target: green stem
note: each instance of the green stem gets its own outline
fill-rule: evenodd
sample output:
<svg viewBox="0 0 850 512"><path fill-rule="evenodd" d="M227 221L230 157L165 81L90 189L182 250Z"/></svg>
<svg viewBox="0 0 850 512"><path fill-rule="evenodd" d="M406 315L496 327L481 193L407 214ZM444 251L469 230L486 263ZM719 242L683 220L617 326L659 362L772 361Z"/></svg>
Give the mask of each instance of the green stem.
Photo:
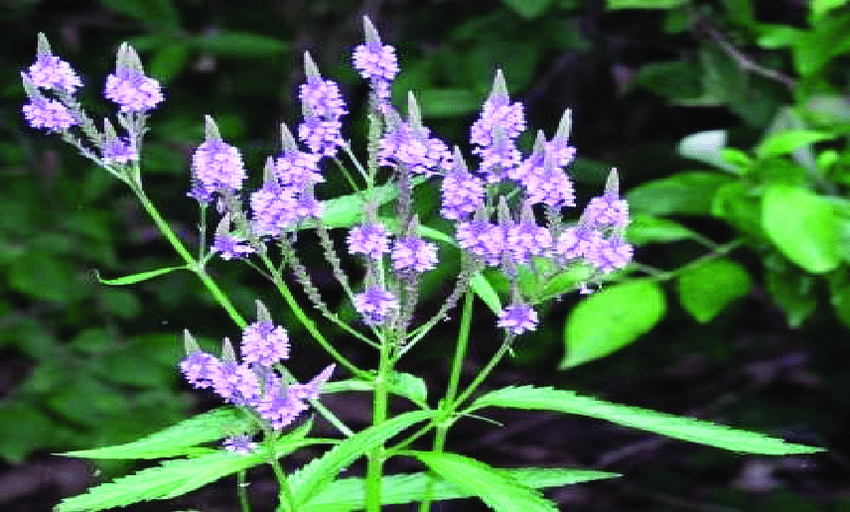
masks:
<svg viewBox="0 0 850 512"><path fill-rule="evenodd" d="M251 509L247 493L246 470L240 470L237 474L237 493L239 498L241 510L243 512L250 512Z"/></svg>
<svg viewBox="0 0 850 512"><path fill-rule="evenodd" d="M285 474L279 463L278 459L271 455L270 458L269 463L272 467L279 485L283 499L281 502L287 512L296 512L297 508L298 508Z"/></svg>
<svg viewBox="0 0 850 512"><path fill-rule="evenodd" d="M131 182L130 185L136 195L161 232L186 264L188 269L195 273L220 305L238 326L243 329L247 326L247 322L238 312L235 307L214 281L196 261L160 214L139 185Z"/></svg>
<svg viewBox="0 0 850 512"><path fill-rule="evenodd" d="M392 370L392 363L391 352L393 341L386 335L381 337L382 341L378 371L374 379L373 410L373 426L381 425L387 419L389 386L388 385L389 376ZM366 494L366 512L381 512L381 486L384 456L384 447L382 443L368 452L367 457Z"/></svg>
<svg viewBox="0 0 850 512"><path fill-rule="evenodd" d="M278 271L266 254L260 253L259 255L273 278L273 283L295 316L322 348L331 355L334 359L360 379L367 380L371 380L368 373L358 368L334 348L324 337L318 329L315 324L304 312L291 292L288 287L283 281Z"/></svg>
<svg viewBox="0 0 850 512"><path fill-rule="evenodd" d="M452 406L457 395L462 365L468 345L473 306L474 294L468 289L465 297L455 353L445 398L440 405ZM441 453L444 447L447 434L450 424L445 421L455 411L451 410L441 411L437 416L444 419L437 424L434 441L431 452L436 453ZM434 490L435 481L432 477L429 481L427 489L419 507L419 512L429 512Z"/></svg>

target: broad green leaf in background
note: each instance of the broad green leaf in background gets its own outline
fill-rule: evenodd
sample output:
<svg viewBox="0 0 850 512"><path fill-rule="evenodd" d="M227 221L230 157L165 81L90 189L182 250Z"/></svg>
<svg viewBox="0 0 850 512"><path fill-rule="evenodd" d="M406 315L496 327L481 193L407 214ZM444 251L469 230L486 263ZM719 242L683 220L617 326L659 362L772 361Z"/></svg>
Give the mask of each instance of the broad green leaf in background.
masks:
<svg viewBox="0 0 850 512"><path fill-rule="evenodd" d="M766 234L786 257L807 271L815 273L824 273L836 269L840 262L840 254L838 230L838 221L831 205L819 196L805 189L781 185L776 185L768 188L762 200L762 225Z"/></svg>
<svg viewBox="0 0 850 512"><path fill-rule="evenodd" d="M688 215L708 215L711 211L714 193L722 186L737 181L731 176L711 172L693 171L678 174L643 184L630 190L626 196L631 212L660 216L673 214Z"/></svg>
<svg viewBox="0 0 850 512"><path fill-rule="evenodd" d="M480 95L473 90L455 88L451 89L445 88L440 89L432 88L419 91L416 95L421 112L423 118L434 118L457 117L469 114L478 111L481 107Z"/></svg>
<svg viewBox="0 0 850 512"><path fill-rule="evenodd" d="M645 279L631 281L608 286L580 302L569 314L564 329L564 340L566 347L566 354L560 365L561 369L571 367L603 357L627 345L652 328L663 316L666 304L664 294L657 283Z"/></svg>
<svg viewBox="0 0 850 512"><path fill-rule="evenodd" d="M607 0L606 6L609 10L624 9L669 9L678 7L684 4L687 0Z"/></svg>
<svg viewBox="0 0 850 512"><path fill-rule="evenodd" d="M648 243L669 242L691 239L700 239L700 235L676 222L665 218L656 217L638 214L631 217L626 233L626 238L630 243L640 246L644 245Z"/></svg>
<svg viewBox="0 0 850 512"><path fill-rule="evenodd" d="M418 502L427 490L431 489L434 501L446 500L469 497L474 494L431 473L422 472L418 473L390 475L382 478L382 503L386 505ZM493 469L508 479L530 488L555 487L601 479L616 478L619 474L599 471L576 469L546 468L513 468L509 469L495 468ZM365 484L362 478L353 477L336 480L315 496L303 507L302 512L352 512L365 509Z"/></svg>
<svg viewBox="0 0 850 512"><path fill-rule="evenodd" d="M807 32L799 28L781 24L773 24L759 23L757 28L760 35L756 41L759 47L766 49L777 49L791 47Z"/></svg>
<svg viewBox="0 0 850 512"><path fill-rule="evenodd" d="M552 0L502 0L503 4L523 18L528 19L534 19L539 17L545 10L551 4Z"/></svg>
<svg viewBox="0 0 850 512"><path fill-rule="evenodd" d="M724 151L727 144L727 130L709 130L691 134L682 139L677 146L677 151L681 156L702 162L714 167L731 173L737 175L741 175L741 170L739 166L727 161Z"/></svg>
<svg viewBox="0 0 850 512"><path fill-rule="evenodd" d="M502 308L501 301L496 291L492 285L482 272L478 272L472 279L470 283L472 289L496 316L501 312Z"/></svg>
<svg viewBox="0 0 850 512"><path fill-rule="evenodd" d="M828 133L812 130L807 130L802 129L785 131L768 135L757 147L754 151L759 158L767 158L785 155L798 148L829 139L834 138L834 136Z"/></svg>
<svg viewBox="0 0 850 512"><path fill-rule="evenodd" d="M252 57L266 56L285 52L290 48L290 43L271 37L248 32L230 32L206 33L191 39L190 43L196 46L200 51L206 51L219 56Z"/></svg>
<svg viewBox="0 0 850 512"><path fill-rule="evenodd" d="M815 18L819 18L831 10L842 6L846 4L849 0L810 0L809 3L810 11Z"/></svg>
<svg viewBox="0 0 850 512"><path fill-rule="evenodd" d="M702 420L644 409L637 407L611 403L600 399L577 395L574 391L559 390L548 387L521 386L504 388L490 392L480 397L473 403L472 408L495 407L553 411L590 417L609 421L613 423L656 433L673 438L739 452L757 454L774 455L816 453L824 450L819 448L789 443L757 433L736 429Z"/></svg>
<svg viewBox="0 0 850 512"><path fill-rule="evenodd" d="M729 259L721 258L712 260L698 266L687 269L681 273L678 279L678 288L681 304L698 322L703 323L709 322L733 300L747 294L750 286L750 277L746 269L741 265Z"/></svg>
<svg viewBox="0 0 850 512"><path fill-rule="evenodd" d="M244 432L254 429L254 423L236 409L223 407L186 420L136 441L124 444L94 449L65 452L65 456L96 459L148 459L169 457L186 454L188 448L204 443L219 440L234 432Z"/></svg>
<svg viewBox="0 0 850 512"><path fill-rule="evenodd" d="M833 287L831 294L831 302L840 321L850 329L850 283L843 283L842 285Z"/></svg>
<svg viewBox="0 0 850 512"><path fill-rule="evenodd" d="M478 460L452 453L420 452L404 452L417 458L442 478L463 490L477 496L496 512L558 512L555 504L545 499L538 491L528 488L507 475Z"/></svg>
<svg viewBox="0 0 850 512"><path fill-rule="evenodd" d="M792 47L792 55L796 69L801 75L808 76L814 75L836 56L846 52L850 47L850 12L843 12L835 15L822 17L819 22L813 25L812 30L803 32Z"/></svg>

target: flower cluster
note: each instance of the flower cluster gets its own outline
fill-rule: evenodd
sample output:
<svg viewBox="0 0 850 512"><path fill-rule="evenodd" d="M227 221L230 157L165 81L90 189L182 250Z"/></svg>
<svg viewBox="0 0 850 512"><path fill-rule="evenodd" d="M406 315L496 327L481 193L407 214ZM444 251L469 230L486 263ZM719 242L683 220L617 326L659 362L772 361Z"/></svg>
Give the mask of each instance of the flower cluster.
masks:
<svg viewBox="0 0 850 512"><path fill-rule="evenodd" d="M221 358L200 350L190 335L186 332L187 356L180 362L180 368L185 378L196 388L202 389L209 388L225 400L235 405L252 410L274 430L280 430L291 424L300 414L308 409L307 401L318 398L323 385L330 377L336 365L330 365L306 384L286 382L275 370L275 365L289 357L289 341L285 329L272 323L265 308L258 302L258 320L244 328L241 344L242 362L237 361L229 341L225 339L223 354ZM232 451L243 452L252 446L249 438L237 436L225 440L225 447Z"/></svg>
<svg viewBox="0 0 850 512"><path fill-rule="evenodd" d="M331 80L323 79L309 54L305 52L305 66L307 77L307 82L299 87L299 97L302 103L304 121L299 125L298 132L299 137L310 149L313 153L332 157L344 143L341 133L342 124L339 118L348 113L346 109L337 84Z"/></svg>
<svg viewBox="0 0 850 512"><path fill-rule="evenodd" d="M363 78L369 80L372 89L379 103L385 106L388 102L390 97L390 86L399 69L394 48L390 45L383 45L376 30L368 18L364 18L365 42L355 47L353 60L354 66Z"/></svg>

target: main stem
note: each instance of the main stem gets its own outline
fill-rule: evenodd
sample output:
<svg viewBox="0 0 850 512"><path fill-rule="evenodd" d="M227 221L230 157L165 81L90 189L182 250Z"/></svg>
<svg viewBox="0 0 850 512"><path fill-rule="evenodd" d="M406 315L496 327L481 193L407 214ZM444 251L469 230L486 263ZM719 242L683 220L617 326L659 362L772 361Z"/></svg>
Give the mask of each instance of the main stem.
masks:
<svg viewBox="0 0 850 512"><path fill-rule="evenodd" d="M392 368L391 350L394 340L384 334L381 338L380 360L377 374L374 380L373 409L373 427L382 424L387 418L388 408L389 378ZM366 494L366 512L380 512L382 503L381 492L381 487L384 456L384 447L382 443L368 452L367 457Z"/></svg>

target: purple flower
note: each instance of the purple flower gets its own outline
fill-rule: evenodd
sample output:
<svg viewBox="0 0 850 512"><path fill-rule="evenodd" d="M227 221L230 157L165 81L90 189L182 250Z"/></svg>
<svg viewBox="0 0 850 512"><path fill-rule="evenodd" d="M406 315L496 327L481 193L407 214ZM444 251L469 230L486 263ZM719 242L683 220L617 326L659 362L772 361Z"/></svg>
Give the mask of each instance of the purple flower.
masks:
<svg viewBox="0 0 850 512"><path fill-rule="evenodd" d="M407 166L410 171L415 174L431 175L436 174L436 169L448 168L453 157L445 143L438 139L429 137L429 129L422 127L417 134L408 123L400 122L380 139L379 161L380 165L385 166L395 163Z"/></svg>
<svg viewBox="0 0 850 512"><path fill-rule="evenodd" d="M474 219L474 220L462 222L457 226L456 237L461 248L469 252L491 266L499 266L501 255L506 248L505 231L502 226L493 224L487 221Z"/></svg>
<svg viewBox="0 0 850 512"><path fill-rule="evenodd" d="M108 163L125 164L132 160L138 160L138 155L136 149L133 144L127 141L119 138L104 141L102 152L103 160Z"/></svg>
<svg viewBox="0 0 850 512"><path fill-rule="evenodd" d="M364 324L372 326L383 324L387 319L391 311L400 309L399 303L396 297L391 293L378 286L368 287L363 293L355 295L354 300L354 306L363 319Z"/></svg>
<svg viewBox="0 0 850 512"><path fill-rule="evenodd" d="M275 181L271 181L264 184L262 188L252 193L250 197L251 208L253 216L252 221L255 231L261 236L270 236L275 237L280 235L282 231L287 231L295 226L300 219L299 211L297 207L298 200L292 187L282 187Z"/></svg>
<svg viewBox="0 0 850 512"><path fill-rule="evenodd" d="M616 269L624 268L631 260L633 256L633 247L625 242L620 236L613 236L603 240L599 243L589 259L592 265L602 272L609 273Z"/></svg>
<svg viewBox="0 0 850 512"><path fill-rule="evenodd" d="M208 195L220 189L235 191L241 189L243 182L246 178L246 174L241 156L238 149L224 142L219 138L207 138L196 150L192 158L192 168L195 185L202 188Z"/></svg>
<svg viewBox="0 0 850 512"><path fill-rule="evenodd" d="M497 127L501 129L505 138L509 140L515 140L525 129L524 109L521 102L510 103L509 97L505 94L496 93L491 95L485 103L480 117L472 126L470 130L470 143L483 147L487 147L493 144L495 131Z"/></svg>
<svg viewBox="0 0 850 512"><path fill-rule="evenodd" d="M295 193L303 193L309 186L325 181L318 165L322 157L320 154L309 153L298 150L285 150L281 156L275 160L273 171L273 175L279 180L282 186L293 188Z"/></svg>
<svg viewBox="0 0 850 512"><path fill-rule="evenodd" d="M568 227L559 237L556 246L556 253L565 260L571 260L583 257L588 259L594 258L596 253L603 242L602 234L599 231L583 226Z"/></svg>
<svg viewBox="0 0 850 512"><path fill-rule="evenodd" d="M390 94L389 86L399 70L394 48L390 45L384 45L379 41L368 41L357 46L354 51L354 66L362 77L368 80L379 99L388 101Z"/></svg>
<svg viewBox="0 0 850 512"><path fill-rule="evenodd" d="M238 406L251 406L261 397L261 385L257 374L248 364L238 364L234 362L222 362L218 367L218 371L212 373L211 378L214 391L226 400Z"/></svg>
<svg viewBox="0 0 850 512"><path fill-rule="evenodd" d="M210 354L200 351L194 351L186 356L180 363L180 368L185 377L193 387L198 389L209 388L213 386L213 379L219 373L219 368L222 363L218 358Z"/></svg>
<svg viewBox="0 0 850 512"><path fill-rule="evenodd" d="M569 145L569 140L565 137L554 136L552 140L545 143L545 150L547 157L551 159L556 167L565 167L569 165L574 161L576 154L576 149Z"/></svg>
<svg viewBox="0 0 850 512"><path fill-rule="evenodd" d="M158 82L139 71L119 66L113 74L108 75L104 91L105 97L120 105L122 112L143 112L153 108L164 99Z"/></svg>
<svg viewBox="0 0 850 512"><path fill-rule="evenodd" d="M44 128L52 130L65 130L73 126L78 124L78 122L69 110L57 100L50 99L46 99L42 97L33 97L28 104L23 106L22 110L27 121L33 128Z"/></svg>
<svg viewBox="0 0 850 512"><path fill-rule="evenodd" d="M538 317L536 312L532 307L522 304L514 304L506 307L499 313L498 318L499 318L497 326L505 328L513 334L517 335L527 331L535 330L538 322Z"/></svg>
<svg viewBox="0 0 850 512"><path fill-rule="evenodd" d="M69 64L58 57L48 53L38 55L36 62L29 67L27 75L35 87L50 89L55 89L63 91L70 94L74 92L77 88L82 86L81 80Z"/></svg>
<svg viewBox="0 0 850 512"><path fill-rule="evenodd" d="M324 80L319 77L310 77L305 84L300 85L299 96L304 106L304 121L298 128L299 138L304 141L313 153L330 156L336 153L337 148L344 144L341 134L341 123L339 119L347 113L345 106L336 83L331 80Z"/></svg>
<svg viewBox="0 0 850 512"><path fill-rule="evenodd" d="M448 173L444 178L441 185L442 197L442 203L441 214L447 219L456 220L467 217L472 214L484 203L485 189L481 180L462 169L456 169Z"/></svg>
<svg viewBox="0 0 850 512"><path fill-rule="evenodd" d="M289 340L286 330L280 326L275 326L271 321L257 321L244 328L241 347L243 362L257 364L263 367L270 367L279 361L289 357Z"/></svg>
<svg viewBox="0 0 850 512"><path fill-rule="evenodd" d="M575 206L575 195L572 181L566 173L561 168L552 166L543 166L526 175L522 181L530 204L542 203L556 208L571 207Z"/></svg>
<svg viewBox="0 0 850 512"><path fill-rule="evenodd" d="M528 263L532 256L542 256L548 253L552 248L553 243L551 234L548 229L537 225L532 221L526 221L524 220L509 226L506 231L506 242L505 247L510 253L514 262L518 264L524 264Z"/></svg>
<svg viewBox="0 0 850 512"><path fill-rule="evenodd" d="M480 170L484 175L488 183L497 183L516 166L520 164L521 160L521 154L512 140L497 137L492 144L485 147L473 149L473 153L481 156Z"/></svg>
<svg viewBox="0 0 850 512"><path fill-rule="evenodd" d="M287 389L280 383L274 384L267 381L265 385L266 392L260 400L256 403L255 408L259 416L270 423L273 429L280 430L290 425L300 414L308 409L307 404L303 401L298 399L289 393Z"/></svg>
<svg viewBox="0 0 850 512"><path fill-rule="evenodd" d="M310 381L305 384L300 384L296 383L289 386L288 393L293 397L300 400L308 400L317 399L320 395L322 386L328 381L336 366L335 364L331 364Z"/></svg>
<svg viewBox="0 0 850 512"><path fill-rule="evenodd" d="M592 198L586 207L582 216L582 220L592 227L601 228L611 227L620 228L626 227L629 221L628 216L628 206L626 201L620 198L615 194L606 193L602 195Z"/></svg>
<svg viewBox="0 0 850 512"><path fill-rule="evenodd" d="M389 252L389 233L385 227L381 224L366 224L353 227L348 234L347 241L350 253L354 254L361 253L366 255L375 260L380 259L382 255Z"/></svg>
<svg viewBox="0 0 850 512"><path fill-rule="evenodd" d="M225 438L222 444L225 450L235 453L245 455L253 453L257 448L257 443L252 441L252 436L245 434L240 434Z"/></svg>
<svg viewBox="0 0 850 512"><path fill-rule="evenodd" d="M245 239L238 237L234 235L225 233L214 237L214 242L210 252L216 253L220 253L222 258L226 260L237 259L241 259L247 255L255 252L254 248L247 244Z"/></svg>
<svg viewBox="0 0 850 512"><path fill-rule="evenodd" d="M399 271L425 272L434 268L437 262L437 246L420 238L412 237L408 237L396 241L393 245L391 256L394 268Z"/></svg>

